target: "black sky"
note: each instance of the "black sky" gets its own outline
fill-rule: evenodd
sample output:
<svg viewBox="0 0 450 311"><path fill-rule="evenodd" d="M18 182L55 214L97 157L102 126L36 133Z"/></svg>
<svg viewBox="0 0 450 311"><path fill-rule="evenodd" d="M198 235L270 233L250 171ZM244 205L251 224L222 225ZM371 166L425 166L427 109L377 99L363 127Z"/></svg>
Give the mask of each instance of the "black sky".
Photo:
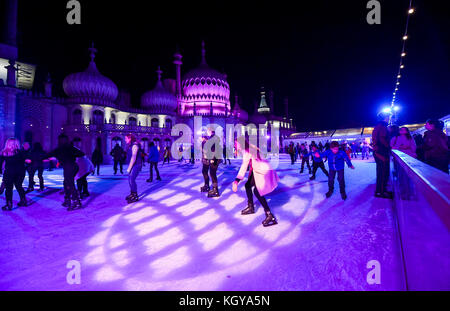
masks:
<svg viewBox="0 0 450 311"><path fill-rule="evenodd" d="M366 0L324 1L210 1L109 1L81 0L82 14L82 25L67 25L66 20L66 1L19 1L19 60L38 64L37 88L49 70L55 80L57 93L62 94L62 81L67 74L84 70L89 60L87 48L93 40L99 51L96 60L99 70L114 81L119 87L131 91L133 104L138 105L141 93L153 88L156 81L155 69L160 64L166 77L174 78L173 56L177 44L183 55L183 74L200 63L200 44L202 39L206 40L207 60L210 66L227 73L233 96L236 92L243 100L242 106L251 114L261 85L273 90L275 95L276 112L281 113L283 96L289 96L291 114L299 130L313 130L373 125L378 109L390 103L398 66L401 43L409 0L381 0L381 25L368 25L366 21ZM442 1L429 0L413 1L417 10L411 21L407 49L407 56L398 97L401 108L400 123L422 122L431 117L441 117L449 113L450 93L450 14L442 5Z"/></svg>

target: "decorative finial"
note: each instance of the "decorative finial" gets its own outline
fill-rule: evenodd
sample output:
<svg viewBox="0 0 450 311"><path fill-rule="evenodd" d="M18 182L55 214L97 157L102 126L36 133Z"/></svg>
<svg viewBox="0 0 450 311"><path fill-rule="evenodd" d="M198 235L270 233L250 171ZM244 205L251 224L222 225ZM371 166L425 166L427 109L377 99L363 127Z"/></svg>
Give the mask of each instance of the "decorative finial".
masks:
<svg viewBox="0 0 450 311"><path fill-rule="evenodd" d="M205 43L203 39L202 41L202 62L200 63L205 64L206 64L206 56Z"/></svg>
<svg viewBox="0 0 450 311"><path fill-rule="evenodd" d="M91 62L93 62L95 58L95 54L97 51L97 50L94 46L94 42L92 42L91 45L92 46L88 49L90 53Z"/></svg>
<svg viewBox="0 0 450 311"><path fill-rule="evenodd" d="M161 77L163 72L162 71L160 68L160 66L158 66L158 70L156 71L158 75L158 81L161 81Z"/></svg>

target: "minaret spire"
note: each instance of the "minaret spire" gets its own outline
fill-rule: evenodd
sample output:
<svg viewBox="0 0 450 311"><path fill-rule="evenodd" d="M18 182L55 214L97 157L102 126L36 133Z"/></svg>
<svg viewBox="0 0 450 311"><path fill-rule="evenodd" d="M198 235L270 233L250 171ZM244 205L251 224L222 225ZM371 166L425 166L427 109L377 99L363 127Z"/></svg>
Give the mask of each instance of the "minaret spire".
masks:
<svg viewBox="0 0 450 311"><path fill-rule="evenodd" d="M202 42L202 59L201 64L206 64L206 56L205 43L203 39Z"/></svg>
<svg viewBox="0 0 450 311"><path fill-rule="evenodd" d="M91 62L94 62L95 56L96 52L97 54L97 50L94 46L94 42L92 42L91 45L92 46L88 49L90 53Z"/></svg>
<svg viewBox="0 0 450 311"><path fill-rule="evenodd" d="M161 79L163 71L159 68L161 67L159 65L158 68L156 72L158 76L158 82L161 82Z"/></svg>

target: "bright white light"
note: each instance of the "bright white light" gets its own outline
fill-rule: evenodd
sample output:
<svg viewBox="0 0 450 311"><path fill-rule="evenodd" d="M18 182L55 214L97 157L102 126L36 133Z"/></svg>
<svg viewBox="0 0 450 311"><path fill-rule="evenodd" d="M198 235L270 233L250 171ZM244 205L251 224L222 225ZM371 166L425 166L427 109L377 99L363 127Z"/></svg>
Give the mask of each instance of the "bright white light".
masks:
<svg viewBox="0 0 450 311"><path fill-rule="evenodd" d="M391 109L387 107L388 108L384 108L383 111L385 113L391 113Z"/></svg>
<svg viewBox="0 0 450 311"><path fill-rule="evenodd" d="M400 108L401 107L395 106L394 109L396 111L398 111Z"/></svg>
<svg viewBox="0 0 450 311"><path fill-rule="evenodd" d="M405 36L404 35L402 39L404 40L407 40L408 38L408 36L406 35Z"/></svg>
<svg viewBox="0 0 450 311"><path fill-rule="evenodd" d="M404 52L400 55L403 57L407 56L406 55L406 53Z"/></svg>
<svg viewBox="0 0 450 311"><path fill-rule="evenodd" d="M408 14L412 14L416 11L414 10L416 9L412 8L408 10Z"/></svg>

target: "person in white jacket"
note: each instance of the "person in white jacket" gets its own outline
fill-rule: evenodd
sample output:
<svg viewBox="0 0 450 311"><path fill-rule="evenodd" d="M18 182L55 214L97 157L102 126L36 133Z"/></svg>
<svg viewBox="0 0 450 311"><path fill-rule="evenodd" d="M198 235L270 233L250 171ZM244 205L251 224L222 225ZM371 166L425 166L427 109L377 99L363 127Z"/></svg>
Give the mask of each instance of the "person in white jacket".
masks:
<svg viewBox="0 0 450 311"><path fill-rule="evenodd" d="M79 169L75 177L75 178L77 185L77 189L80 194L80 198L83 199L89 196L88 187L87 176L94 172L94 166L87 156L83 156L76 159L76 162L79 168Z"/></svg>
<svg viewBox="0 0 450 311"><path fill-rule="evenodd" d="M255 213L253 201L253 194L254 193L263 207L265 212L266 218L262 223L265 227L277 224L277 221L272 213L264 196L272 192L277 187L279 179L277 173L272 168L267 160L261 158L259 148L251 144L246 139L245 146L243 146L237 141L236 147L238 151L242 152L243 160L241 167L235 180L232 185L233 191L237 191L238 184L245 176L248 167L250 166L248 180L245 185L248 202L248 207L241 211L242 216ZM254 187L253 193L252 193L252 189Z"/></svg>
<svg viewBox="0 0 450 311"><path fill-rule="evenodd" d="M416 145L414 140L410 133L409 129L406 127L402 127L399 131L399 135L392 138L390 142L391 148L394 149L401 151L411 156L412 157L417 158L416 149Z"/></svg>

